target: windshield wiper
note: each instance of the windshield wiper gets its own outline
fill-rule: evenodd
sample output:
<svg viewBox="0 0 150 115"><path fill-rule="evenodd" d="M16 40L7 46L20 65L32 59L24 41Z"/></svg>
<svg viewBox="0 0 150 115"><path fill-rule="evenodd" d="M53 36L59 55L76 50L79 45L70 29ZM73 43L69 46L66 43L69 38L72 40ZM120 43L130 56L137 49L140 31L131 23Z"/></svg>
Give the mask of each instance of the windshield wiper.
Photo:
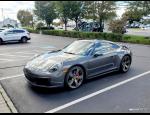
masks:
<svg viewBox="0 0 150 115"><path fill-rule="evenodd" d="M74 53L68 52L64 52L64 53L71 54L76 54Z"/></svg>

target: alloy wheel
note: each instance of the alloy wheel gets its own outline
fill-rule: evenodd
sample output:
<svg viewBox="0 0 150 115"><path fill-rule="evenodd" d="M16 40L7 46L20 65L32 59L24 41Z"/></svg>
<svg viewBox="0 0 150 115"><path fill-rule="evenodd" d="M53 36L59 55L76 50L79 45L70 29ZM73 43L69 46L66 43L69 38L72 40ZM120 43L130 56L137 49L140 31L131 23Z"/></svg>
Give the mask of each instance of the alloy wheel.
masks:
<svg viewBox="0 0 150 115"><path fill-rule="evenodd" d="M122 61L122 70L123 72L127 72L129 69L131 64L131 60L129 56L125 56Z"/></svg>
<svg viewBox="0 0 150 115"><path fill-rule="evenodd" d="M67 76L67 86L72 89L75 89L79 87L79 85L80 87L83 82L84 78L84 72L82 68L78 66L76 66L72 68L69 72Z"/></svg>

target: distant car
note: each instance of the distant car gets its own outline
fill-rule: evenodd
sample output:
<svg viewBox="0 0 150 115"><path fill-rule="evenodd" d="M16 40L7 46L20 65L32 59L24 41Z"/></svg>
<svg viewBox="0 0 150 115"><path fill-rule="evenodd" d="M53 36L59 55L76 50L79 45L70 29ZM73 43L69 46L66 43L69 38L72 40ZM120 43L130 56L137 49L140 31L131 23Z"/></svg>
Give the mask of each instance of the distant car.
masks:
<svg viewBox="0 0 150 115"><path fill-rule="evenodd" d="M2 30L4 31L0 32L0 44L2 44L4 42L14 41L18 41L24 43L25 43L29 40L31 39L30 36L30 34L27 30L23 29L5 29L7 30Z"/></svg>
<svg viewBox="0 0 150 115"><path fill-rule="evenodd" d="M119 71L124 73L128 71L130 67L132 60L132 53L130 49L128 47L114 43L114 42L103 40L79 40L72 43L64 48L60 50L48 52L45 53L37 56L32 60L27 63L24 68L24 72L26 79L31 86L44 87L61 87L66 86L66 87L71 89L75 89L81 86L82 85L84 80L92 78L108 73L115 71Z"/></svg>
<svg viewBox="0 0 150 115"><path fill-rule="evenodd" d="M150 29L150 24L146 24L148 25L144 25L143 27L140 28L144 30Z"/></svg>
<svg viewBox="0 0 150 115"><path fill-rule="evenodd" d="M55 28L51 26L49 27L41 27L35 28L38 30L54 30Z"/></svg>

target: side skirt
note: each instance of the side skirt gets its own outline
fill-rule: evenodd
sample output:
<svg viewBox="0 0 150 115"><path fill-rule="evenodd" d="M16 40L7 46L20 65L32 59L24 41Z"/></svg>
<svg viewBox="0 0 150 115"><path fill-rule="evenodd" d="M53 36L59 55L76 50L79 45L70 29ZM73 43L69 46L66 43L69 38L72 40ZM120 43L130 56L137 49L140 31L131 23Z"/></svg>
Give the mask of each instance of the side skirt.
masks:
<svg viewBox="0 0 150 115"><path fill-rule="evenodd" d="M119 68L116 68L111 70L98 74L93 76L89 76L86 78L87 80L90 79L97 77L101 77L99 76L103 75L114 72L119 71Z"/></svg>

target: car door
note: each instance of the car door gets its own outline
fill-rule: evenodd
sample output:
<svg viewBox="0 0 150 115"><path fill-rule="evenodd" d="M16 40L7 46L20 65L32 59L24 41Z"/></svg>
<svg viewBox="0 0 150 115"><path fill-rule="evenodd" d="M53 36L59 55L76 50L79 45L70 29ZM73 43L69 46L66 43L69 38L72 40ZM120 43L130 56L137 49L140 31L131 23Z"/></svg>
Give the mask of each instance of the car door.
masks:
<svg viewBox="0 0 150 115"><path fill-rule="evenodd" d="M107 43L99 43L101 44L97 46L94 51L93 55L95 54L99 54L99 56L95 57L93 56L89 62L88 65L88 73L89 77L91 77L102 73L110 70L114 68L115 66L115 54L111 47L111 45Z"/></svg>
<svg viewBox="0 0 150 115"><path fill-rule="evenodd" d="M21 36L23 32L24 31L15 29L13 30L14 34L14 39L16 40L20 40L21 38Z"/></svg>
<svg viewBox="0 0 150 115"><path fill-rule="evenodd" d="M14 34L13 30L8 30L8 31L4 33L4 39L5 41L9 41L14 40L15 36L15 32Z"/></svg>

